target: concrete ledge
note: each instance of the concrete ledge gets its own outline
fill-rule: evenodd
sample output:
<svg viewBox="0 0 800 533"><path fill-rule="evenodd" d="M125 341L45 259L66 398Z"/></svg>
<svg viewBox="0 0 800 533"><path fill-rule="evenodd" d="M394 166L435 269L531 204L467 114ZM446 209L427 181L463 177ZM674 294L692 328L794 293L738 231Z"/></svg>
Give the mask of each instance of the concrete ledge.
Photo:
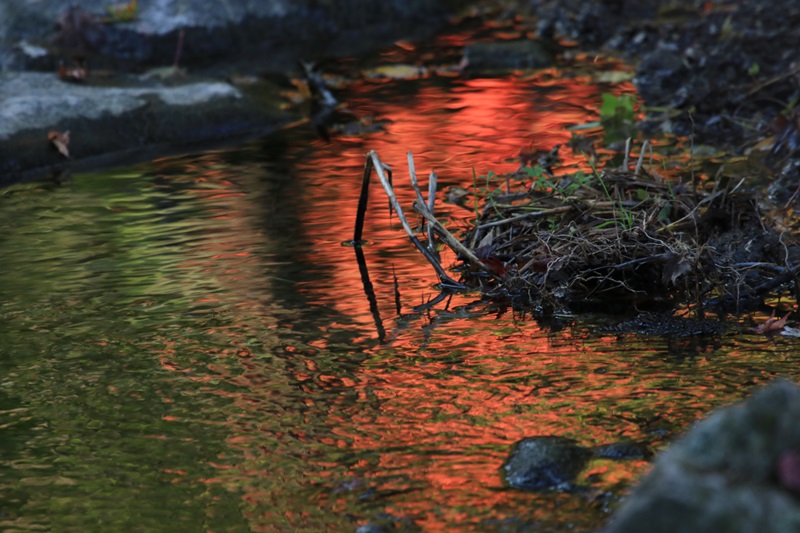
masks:
<svg viewBox="0 0 800 533"><path fill-rule="evenodd" d="M147 148L189 145L269 132L297 118L283 111L268 98L254 98L229 84L217 81L190 81L174 86L155 84L148 86L133 77L126 86L97 87L61 82L51 74L33 73L1 74L0 77L0 165L0 186L62 168L69 162L48 140L48 131L70 132L69 152L72 160L85 160L105 156L128 154ZM257 90L263 95L278 91L264 82Z"/></svg>

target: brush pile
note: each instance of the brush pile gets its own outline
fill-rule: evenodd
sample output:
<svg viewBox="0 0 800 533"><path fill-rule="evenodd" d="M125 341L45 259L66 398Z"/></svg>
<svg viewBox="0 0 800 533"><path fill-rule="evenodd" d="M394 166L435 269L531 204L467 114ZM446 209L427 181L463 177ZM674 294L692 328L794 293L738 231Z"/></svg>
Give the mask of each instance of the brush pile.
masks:
<svg viewBox="0 0 800 533"><path fill-rule="evenodd" d="M433 265L446 288L473 287L492 298L510 300L517 308L534 308L545 312L554 310L622 312L633 308L663 311L686 305L718 312L743 312L761 303L770 294L790 291L799 296L800 250L796 236L767 226L754 195L744 190L743 180L719 179L685 183L668 181L639 163L631 170L626 160L622 167L554 176L550 169L523 167L510 175L486 177L486 183L475 191L481 204L474 225L458 240L434 217L430 201L423 200L409 153L409 167L417 197L413 207L463 262L460 282L449 278L407 226L409 237ZM374 166L391 198L395 196L375 152L370 152L365 180ZM394 198L395 210L401 209Z"/></svg>
<svg viewBox="0 0 800 533"><path fill-rule="evenodd" d="M742 191L742 182L720 180L713 183L670 183L638 164L635 170L607 168L601 172L579 173L554 178L538 169L524 168L502 179L504 183L484 195L482 209L474 227L467 231L464 242L493 274L471 270L464 278L492 296L507 296L520 305L547 308L622 310L631 306L668 309L677 305L695 304L733 310L762 298L767 292L797 279L799 252L796 241L765 226L753 195ZM512 183L526 190L510 194Z"/></svg>

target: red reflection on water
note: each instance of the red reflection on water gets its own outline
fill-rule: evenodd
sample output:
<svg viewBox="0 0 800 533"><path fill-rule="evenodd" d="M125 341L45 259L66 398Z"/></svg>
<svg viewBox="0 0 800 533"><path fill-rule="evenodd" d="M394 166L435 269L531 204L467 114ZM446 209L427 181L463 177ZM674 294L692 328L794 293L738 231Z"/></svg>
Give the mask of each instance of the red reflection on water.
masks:
<svg viewBox="0 0 800 533"><path fill-rule="evenodd" d="M253 531L282 531L281 523L307 529L311 514L294 512L308 479L340 479L349 472L381 490L399 492L385 503L390 512L414 517L425 531L446 531L454 523L469 523L475 515L469 509L502 508L501 516L551 517L560 497L540 497L503 489L499 469L512 443L531 434L575 436L588 445L641 436L641 428L617 415L636 412L643 398L663 394L651 379L634 379L626 361L608 362L599 342L590 350L573 338L557 343L530 324L502 337L494 331L500 321L451 320L430 329L424 344L419 324L403 331L398 324L393 279L396 275L401 309L405 312L435 294L433 273L386 212L385 194L374 179L365 236L376 243L365 250L380 313L393 329L390 348L370 349L376 336L373 314L362 288L362 276L351 249L339 245L351 236L365 153L372 148L394 168L398 195L405 207L414 198L406 179L406 153L412 150L420 177L436 169L443 185L472 186L472 175L516 170L521 149L547 150L570 139L568 126L595 121L600 91L585 78L555 81L556 70L526 81L515 77L450 81L433 78L416 82L409 92L381 93L382 84L363 82L353 87L349 105L354 112L391 118L386 132L316 144L313 151L294 145L298 186L309 206L300 215L301 231L311 244L302 261L325 266L325 280L303 283L302 290L313 305L330 307L343 317L326 325L306 346L328 355L340 350L364 351L378 361L347 371L329 362L287 349L278 365L268 358L248 357L247 337L275 343L262 325L240 317L232 327L207 327L206 334L217 347L185 340L183 345L164 340L163 368L184 373L218 395L230 398L240 412L230 412L228 445L245 458L235 466L219 464L220 477L205 479L209 483L229 483L244 492ZM224 226L227 232L195 241L180 268L213 279L214 290L197 298L198 305L233 300L239 313L263 309L253 281L263 281L258 257L247 250L260 235L252 220L240 215L254 209L210 154L191 171L200 178L187 193L203 198L211 207L210 221ZM200 350L220 363L176 362L182 352ZM343 349L329 333L353 330L354 345ZM331 458L333 450L364 458L347 467ZM642 469L643 463L631 463L609 477L620 480ZM561 151L566 166L585 167L584 157ZM675 417L667 400L652 399L666 418ZM317 500L346 508L346 502L324 493ZM467 217L467 213L442 205L441 213ZM218 378L236 386L235 391L213 386ZM467 302L471 297L456 297L452 305ZM594 373L601 366L611 367L611 372Z"/></svg>
<svg viewBox="0 0 800 533"><path fill-rule="evenodd" d="M413 224L419 219L409 209L414 195L408 183L407 152L413 152L417 172L424 189L429 172L437 171L441 191L452 184L472 189L474 172L481 187L487 172L505 173L517 169L520 150L548 150L571 139L567 127L595 120L601 91L586 78L557 79L558 71L552 70L524 80L514 76L487 79L445 80L435 78L416 82L406 92L395 90L387 95L378 84L366 81L355 84L348 98L348 104L355 114L388 117L392 122L385 131L356 138L340 138L329 144L318 141L314 151L309 153L303 148L300 177L307 191L323 191L303 215L304 230L316 243L307 260L329 266L330 286L361 286L361 274L350 250L342 251L336 244L351 237L366 152L375 149L382 160L393 167L396 192ZM421 304L437 279L421 257L411 246L395 218L389 220L386 195L374 175L364 236L378 245L364 249L373 280L386 297L378 299L382 312L392 316L394 303L389 295L391 279L397 275L405 307ZM366 298L342 298L335 292L310 282L305 290L316 303L332 306L351 319L368 327L372 320ZM560 153L566 167L589 168L584 157L564 148ZM469 211L439 203L438 208L446 220L448 212L457 218L469 218ZM445 254L445 266L453 262L452 255Z"/></svg>
<svg viewBox="0 0 800 533"><path fill-rule="evenodd" d="M437 347L445 353L457 350L467 352L457 363L437 361L437 355L419 351L419 335L394 336L391 350L398 359L394 364L360 368L355 378L346 381L323 375L313 377L314 386L324 389L354 389L360 398L370 398L376 407L366 409L363 403L336 402L328 407L327 421L332 433L317 440L333 448L379 457L359 474L384 490L423 486L424 498L414 493L393 498L387 509L400 516L413 516L426 531L447 531L452 524L470 522L470 513L460 514L455 509L506 507L510 515L535 516L553 514L552 505L537 501L542 510L529 510L530 497L503 489L499 469L514 441L533 434L578 436L589 445L619 439L621 427L583 426L579 420L598 401L613 405L643 393L647 386L631 389L628 374L593 381L591 368L572 343L553 347L543 335L534 333L522 340L530 358L508 353L503 343L486 328L474 328L470 321L449 323L441 327L459 332L457 339L441 339ZM346 239L352 227L366 150L374 149L394 169L396 190L404 207L414 198L407 181L406 154L413 151L417 172L422 178L435 169L444 185L472 186L472 173L507 172L520 166L515 158L523 148L547 150L570 139L569 126L595 121L600 91L585 78L555 81L555 70L530 81L513 78L461 80L451 84L434 79L417 82L412 93L389 99L374 95L381 87L368 81L356 86L348 103L355 112L385 116L393 120L386 132L319 145L304 161L301 179L326 193L303 216L304 227L316 244L307 260L327 264L330 281L324 285L308 283L303 290L316 303L332 307L356 323L369 327L373 321L366 298L357 296L362 277L350 250L338 248L335 241ZM376 243L365 250L381 313L385 318L395 317L392 276L397 275L403 309L422 303L435 277L395 223L388 222L385 194L374 179L370 197L370 210L364 235ZM566 150L561 151L566 166L586 167L585 159ZM324 337L309 344L322 349L331 347ZM297 371L293 376L306 384L312 376ZM640 437L638 428L628 427L626 433ZM548 384L533 386L537 374ZM330 287L356 287L345 292ZM505 359L486 355L506 353ZM312 395L315 387L304 387Z"/></svg>

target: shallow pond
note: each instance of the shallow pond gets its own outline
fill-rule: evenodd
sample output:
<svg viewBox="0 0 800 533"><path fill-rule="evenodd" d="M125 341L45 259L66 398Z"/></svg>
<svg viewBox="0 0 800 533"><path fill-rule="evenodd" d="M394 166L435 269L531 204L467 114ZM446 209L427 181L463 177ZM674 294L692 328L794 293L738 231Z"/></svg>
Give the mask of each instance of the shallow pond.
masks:
<svg viewBox="0 0 800 533"><path fill-rule="evenodd" d="M0 529L7 531L353 531L362 523L384 520L426 531L525 531L592 530L607 518L602 500L589 494L531 493L504 488L499 470L513 442L529 435L561 435L591 446L631 437L658 447L711 409L735 400L779 374L797 379L799 354L790 339L738 334L707 342L602 335L568 319L554 328L480 302L477 294L458 295L421 308L437 295L435 274L405 238L395 216L389 217L383 190L373 187L365 235L372 243L364 249L369 282L346 242L351 236L365 153L372 148L395 167L398 183L405 182L405 153L412 150L420 175L436 168L444 187L472 185L472 173L513 170L519 149L548 149L571 138L566 127L596 120L602 92L611 90L588 77L548 71L535 75L468 79L433 76L411 81L358 82L349 89L349 107L358 115L392 119L385 131L322 142L304 125L246 145L75 177L65 186L26 185L4 191L0 198L0 341L0 466ZM597 460L580 480L598 490L620 491L648 467L645 461L610 462ZM443 206L456 228L471 217L470 210ZM411 204L411 192L399 185L404 205Z"/></svg>

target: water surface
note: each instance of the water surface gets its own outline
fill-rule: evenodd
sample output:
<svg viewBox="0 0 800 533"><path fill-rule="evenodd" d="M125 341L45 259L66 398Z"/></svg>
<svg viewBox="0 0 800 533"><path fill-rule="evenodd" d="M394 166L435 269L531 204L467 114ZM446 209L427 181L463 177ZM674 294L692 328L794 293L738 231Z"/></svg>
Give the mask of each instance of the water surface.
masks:
<svg viewBox="0 0 800 533"><path fill-rule="evenodd" d="M421 176L435 169L443 186L471 186L474 175L514 170L519 150L548 149L571 138L567 127L596 120L602 91L631 91L595 84L590 77L553 70L534 75L468 79L437 76L408 81L355 83L349 90L349 108L358 115L392 119L386 131L323 142L306 126L230 149L158 160L127 168L77 176L65 186L29 185L6 190L0 197L0 420L4 437L0 446L0 529L7 531L348 531L382 516L429 531L592 530L606 519L602 504L585 495L522 492L504 487L498 471L513 442L529 435L562 435L590 446L632 437L659 446L713 408L738 399L778 374L797 379L798 357L789 340L742 334L711 341L603 336L570 319L552 328L464 294L422 307L437 295L435 274L405 238L379 187L372 188L364 252L373 298L371 302L353 249L340 245L351 236L365 153L374 148L394 169L402 202L409 206L413 195L405 185L405 154L412 150ZM648 467L644 461L594 462L582 480L599 490L621 490ZM456 229L474 216L469 209L442 205L442 213ZM567 167L585 165L584 158L564 152Z"/></svg>

